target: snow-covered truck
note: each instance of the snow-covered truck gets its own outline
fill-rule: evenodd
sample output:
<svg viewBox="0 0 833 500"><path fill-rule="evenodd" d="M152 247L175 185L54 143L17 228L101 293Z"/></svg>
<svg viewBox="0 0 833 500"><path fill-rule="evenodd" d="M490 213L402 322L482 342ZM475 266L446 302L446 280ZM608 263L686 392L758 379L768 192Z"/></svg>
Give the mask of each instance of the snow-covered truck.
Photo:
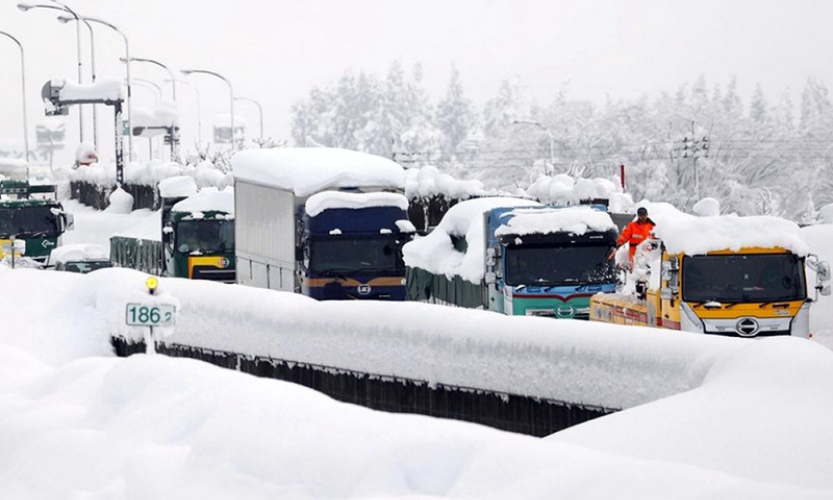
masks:
<svg viewBox="0 0 833 500"><path fill-rule="evenodd" d="M589 299L595 292L614 292L617 278L608 258L616 242L617 230L609 215L600 206L548 207L536 202L514 198L482 198L462 202L451 208L435 231L426 237L405 245L405 257L408 268L409 299L491 310L509 315L527 315L587 319L589 315Z"/></svg>
<svg viewBox="0 0 833 500"><path fill-rule="evenodd" d="M160 184L160 195L162 199L161 220L158 237L115 236L111 238L111 260L120 267L128 267L163 276L216 281L231 283L235 282L235 247L234 193L232 188L221 190L211 187L198 190L193 178L186 176L164 179Z"/></svg>
<svg viewBox="0 0 833 500"><path fill-rule="evenodd" d="M45 262L54 248L60 246L62 234L73 228L73 216L65 212L61 203L57 201L55 185L31 185L26 180L2 180L0 184L0 259L11 256L13 252L16 258L22 256L38 262ZM11 250L11 239L25 242L25 247ZM9 250L9 255L5 254L4 248Z"/></svg>
<svg viewBox="0 0 833 500"><path fill-rule="evenodd" d="M735 337L757 337L783 335L811 337L809 325L810 305L821 295L830 295L830 266L810 253L795 223L774 217L741 217L734 215L699 217L681 213L664 204L651 204L648 208L657 225L654 231L656 238L643 243L637 250L631 282L616 294L597 294L591 300L591 320L621 324L646 326ZM809 296L804 267L810 267L816 271L815 298Z"/></svg>
<svg viewBox="0 0 833 500"><path fill-rule="evenodd" d="M279 148L243 151L231 158L235 180L237 226L236 237L237 283L276 290L299 292L320 300L356 299L405 300L405 267L402 258L402 246L412 238L415 230L407 217L407 200L402 193L404 188L404 171L399 165L385 158L353 151L331 148Z"/></svg>

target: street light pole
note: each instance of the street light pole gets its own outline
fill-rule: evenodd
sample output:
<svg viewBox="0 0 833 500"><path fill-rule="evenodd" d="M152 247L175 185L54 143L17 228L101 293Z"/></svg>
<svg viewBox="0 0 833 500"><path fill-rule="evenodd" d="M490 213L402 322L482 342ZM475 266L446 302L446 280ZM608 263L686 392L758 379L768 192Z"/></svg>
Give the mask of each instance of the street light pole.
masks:
<svg viewBox="0 0 833 500"><path fill-rule="evenodd" d="M263 142L263 110L261 104L257 101L253 99L244 97L234 97L234 99L240 101L244 101L252 103L256 105L259 111L259 127L261 147Z"/></svg>
<svg viewBox="0 0 833 500"><path fill-rule="evenodd" d="M133 62L143 62L153 64L162 68L167 71L169 75L172 88L172 98L175 103L177 99L176 92L176 80L174 75L171 69L167 66L153 59L133 57L131 60ZM126 58L120 58L120 62L126 63Z"/></svg>
<svg viewBox="0 0 833 500"><path fill-rule="evenodd" d="M207 74L218 78L224 81L229 87L230 110L231 116L231 149L235 150L235 126L234 103L233 87L230 81L223 76L215 72L197 69L182 69L181 73L185 75L196 74L200 73L203 74Z"/></svg>
<svg viewBox="0 0 833 500"><path fill-rule="evenodd" d="M101 24L110 28L119 34L123 39L125 46L126 69L127 85L128 128L128 139L129 159L134 160L132 118L132 100L131 81L130 64L129 43L125 34L114 25L104 20L98 18L86 16L78 16L78 18L90 22ZM73 19L65 17L59 17L58 20L65 23ZM122 133L122 130L117 130L117 133Z"/></svg>
<svg viewBox="0 0 833 500"><path fill-rule="evenodd" d="M25 160L28 170L29 154L28 122L27 118L26 105L26 91L25 68L25 56L23 47L19 40L10 34L0 30L0 35L3 35L11 40L18 45L20 51L21 63L21 73L22 95L23 119L24 147L25 151Z"/></svg>
<svg viewBox="0 0 833 500"><path fill-rule="evenodd" d="M535 126L543 130L549 136L550 142L550 165L554 170L554 138L551 132L543 125L539 122L530 120L514 120L512 125L526 124Z"/></svg>

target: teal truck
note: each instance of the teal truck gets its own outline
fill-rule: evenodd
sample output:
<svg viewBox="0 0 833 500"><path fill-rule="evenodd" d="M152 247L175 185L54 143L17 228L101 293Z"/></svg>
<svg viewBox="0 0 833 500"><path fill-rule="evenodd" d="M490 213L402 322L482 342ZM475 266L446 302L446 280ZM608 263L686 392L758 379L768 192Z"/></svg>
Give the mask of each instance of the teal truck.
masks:
<svg viewBox="0 0 833 500"><path fill-rule="evenodd" d="M232 283L236 280L235 265L235 247L234 194L231 187L221 191L215 188L206 188L198 192L192 178L173 178L168 186L179 183L179 188L166 189L164 184L159 187L162 198L161 221L158 237L112 236L110 258L116 266L133 268L156 275Z"/></svg>
<svg viewBox="0 0 833 500"><path fill-rule="evenodd" d="M73 229L73 216L65 212L61 203L57 201L55 185L31 185L26 180L2 180L0 184L0 259L13 256L17 258L22 257L41 263L47 261L52 250L60 245L62 235L68 230ZM26 242L22 247L19 243L13 244L13 240ZM13 246L18 249L12 251Z"/></svg>

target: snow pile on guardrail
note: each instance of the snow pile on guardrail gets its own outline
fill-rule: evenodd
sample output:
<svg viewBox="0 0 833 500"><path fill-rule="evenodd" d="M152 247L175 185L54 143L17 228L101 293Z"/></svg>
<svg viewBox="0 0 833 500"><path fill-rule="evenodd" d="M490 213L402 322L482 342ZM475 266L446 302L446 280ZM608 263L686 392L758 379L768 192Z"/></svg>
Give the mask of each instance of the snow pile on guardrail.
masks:
<svg viewBox="0 0 833 500"><path fill-rule="evenodd" d="M146 163L131 162L125 165L124 178L126 183L153 186L157 185L162 180L178 176L186 175L194 178L199 187L216 187L220 189L233 184L233 178L215 167L211 162L205 161L197 165L184 165L174 162L163 162L154 160ZM116 177L116 168L114 163L105 164L96 163L88 166L82 166L69 172L68 177L69 181L81 181L101 185L114 185Z"/></svg>
<svg viewBox="0 0 833 500"><path fill-rule="evenodd" d="M623 192L621 186L606 178L584 179L576 179L566 174L559 174L551 177L542 176L526 189L527 195L543 203L560 206L569 205L577 205L584 201L598 199L609 200L609 211L617 213L626 212L632 208L633 202L631 195Z"/></svg>
<svg viewBox="0 0 833 500"><path fill-rule="evenodd" d="M516 317L417 303L398 303L365 301L319 302L297 294L187 280L163 279L160 288L180 300L182 307L175 330L166 342L208 349L326 366L339 369L476 389L516 394L613 409L627 408L698 387L716 358L742 346L744 341L576 321L556 321L546 318ZM144 331L124 325L124 303L143 287L143 275L123 269L107 269L89 275L97 279L97 309L110 318L110 333L140 341Z"/></svg>
<svg viewBox="0 0 833 500"><path fill-rule="evenodd" d="M464 201L450 208L438 226L427 236L407 243L403 248L403 255L406 265L413 268L420 268L435 274L449 277L458 276L472 283L479 284L484 275L485 243L483 231L483 214L494 208L507 207L535 207L541 205L531 200L505 197L481 198ZM462 252L455 249L453 238L464 238L467 245L466 251Z"/></svg>
<svg viewBox="0 0 833 500"><path fill-rule="evenodd" d="M440 195L455 199L463 199L494 194L486 191L482 182L478 180L459 180L448 174L440 172L438 168L429 165L419 168L413 168L406 170L405 195L410 200L414 199L427 198Z"/></svg>

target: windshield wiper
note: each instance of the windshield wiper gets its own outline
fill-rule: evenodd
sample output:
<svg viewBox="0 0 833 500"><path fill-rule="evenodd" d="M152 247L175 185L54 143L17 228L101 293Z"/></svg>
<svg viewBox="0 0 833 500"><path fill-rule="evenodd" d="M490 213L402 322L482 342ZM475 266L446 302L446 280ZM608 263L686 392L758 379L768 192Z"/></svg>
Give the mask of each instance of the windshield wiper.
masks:
<svg viewBox="0 0 833 500"><path fill-rule="evenodd" d="M761 303L758 308L764 308L770 305L784 302L788 302L788 300L781 299L781 300L766 301ZM789 304L784 304L787 305Z"/></svg>

